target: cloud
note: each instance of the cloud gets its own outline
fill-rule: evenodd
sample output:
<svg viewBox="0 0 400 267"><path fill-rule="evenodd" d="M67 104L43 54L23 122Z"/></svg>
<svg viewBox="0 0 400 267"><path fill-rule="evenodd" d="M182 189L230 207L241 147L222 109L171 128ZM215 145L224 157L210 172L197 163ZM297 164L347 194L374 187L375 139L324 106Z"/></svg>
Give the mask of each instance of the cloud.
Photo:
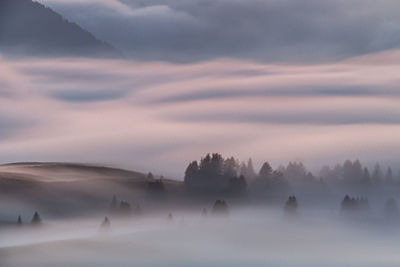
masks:
<svg viewBox="0 0 400 267"><path fill-rule="evenodd" d="M258 166L264 160L269 160L275 165L294 159L302 159L309 165L347 158L359 158L364 161L387 160L400 156L397 148L400 144L397 136L400 132L400 113L398 87L398 68L400 58L396 61L397 50L366 57L354 58L334 63L312 64L269 64L239 59L222 59L186 64L159 62L73 58L0 59L0 76L11 93L5 97L0 96L0 132L1 161L74 161L110 163L138 170L160 172L180 178L187 162L209 152L218 151L228 156L232 155L242 159L252 156Z"/></svg>
<svg viewBox="0 0 400 267"><path fill-rule="evenodd" d="M40 0L71 20L78 23L102 39L123 50L128 55L140 60L162 60L184 62L229 57L273 62L310 62L333 61L355 56L373 53L400 47L400 19L398 15L400 4L395 0L376 1L372 0L353 0L349 1L339 0L330 1L302 0L265 1L223 0L210 1L206 0L183 1L169 0L157 0L143 1L139 0L111 1L76 0L72 1L60 0Z"/></svg>
<svg viewBox="0 0 400 267"><path fill-rule="evenodd" d="M5 140L11 136L15 134L20 134L21 132L26 130L33 126L35 122L33 118L28 118L20 115L14 114L1 114L0 117L0 140Z"/></svg>

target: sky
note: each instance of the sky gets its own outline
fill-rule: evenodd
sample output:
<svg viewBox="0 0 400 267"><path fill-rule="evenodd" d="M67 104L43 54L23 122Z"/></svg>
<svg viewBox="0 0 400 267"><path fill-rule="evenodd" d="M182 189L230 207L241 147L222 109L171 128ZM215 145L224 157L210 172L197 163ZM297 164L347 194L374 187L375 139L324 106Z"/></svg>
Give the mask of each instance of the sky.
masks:
<svg viewBox="0 0 400 267"><path fill-rule="evenodd" d="M85 28L100 38L120 49L127 55L141 60L164 60L182 62L213 59L217 57L231 57L267 61L290 62L297 61L306 62L344 59L348 57L398 48L400 44L400 19L399 15L400 3L396 0L329 0L325 1L315 0L193 0L187 1L173 0L39 0Z"/></svg>
<svg viewBox="0 0 400 267"><path fill-rule="evenodd" d="M148 171L180 179L187 164L211 151L245 160L252 157L257 168L267 159L274 167L292 160L301 160L314 171L324 164L342 162L349 157L371 165L378 161L387 164L398 164L400 139L399 71L400 59L400 22L398 1L376 1L250 0L136 1L100 0L40 0L45 4L119 49L126 55L125 59L56 58L10 58L0 54L0 162L31 161L65 161L109 164L142 171Z"/></svg>

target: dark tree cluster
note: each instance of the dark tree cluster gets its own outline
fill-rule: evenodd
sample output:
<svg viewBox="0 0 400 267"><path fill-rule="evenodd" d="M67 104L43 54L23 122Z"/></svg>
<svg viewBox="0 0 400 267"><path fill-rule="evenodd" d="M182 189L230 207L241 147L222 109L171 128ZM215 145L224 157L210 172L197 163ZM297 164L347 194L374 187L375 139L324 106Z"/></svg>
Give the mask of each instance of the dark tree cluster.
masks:
<svg viewBox="0 0 400 267"><path fill-rule="evenodd" d="M284 176L282 172L278 170L274 170L268 162L265 162L260 169L258 175L256 175L249 186L251 192L255 197L259 197L263 198L267 196L267 194L278 193L282 193L286 191L288 187L288 183Z"/></svg>
<svg viewBox="0 0 400 267"><path fill-rule="evenodd" d="M123 215L131 215L132 213L136 215L138 215L142 212L139 204L136 205L135 210L134 208L132 212L131 204L129 202L120 200L119 205L118 204L118 200L116 195L113 195L110 205L110 211L113 213Z"/></svg>
<svg viewBox="0 0 400 267"><path fill-rule="evenodd" d="M289 196L289 197L285 204L284 210L289 214L296 214L297 212L298 204L297 200L295 196Z"/></svg>
<svg viewBox="0 0 400 267"><path fill-rule="evenodd" d="M355 198L350 196L346 195L341 203L341 211L344 213L350 213L365 212L369 210L370 209L369 204L368 198L360 197Z"/></svg>
<svg viewBox="0 0 400 267"><path fill-rule="evenodd" d="M216 153L212 155L208 154L198 162L194 161L189 164L185 172L184 182L187 189L192 192L211 193L228 193L241 194L246 191L246 180L244 176L239 174L241 170L239 163L236 159L232 157L224 159L220 154ZM243 167L242 172L251 172L252 165ZM248 166L251 169L247 169Z"/></svg>
<svg viewBox="0 0 400 267"><path fill-rule="evenodd" d="M254 195L265 196L265 193L269 191L271 192L286 191L289 185L288 180L292 182L315 182L317 180L304 166L301 162L291 162L286 166L281 166L275 171L268 162L264 163L257 174L254 170L253 164L250 158L247 163L241 163L233 157L228 158L224 158L218 153L213 154L208 154L198 162L198 161L191 162L186 169L184 179L185 186L190 192L209 193L231 193L234 195L240 195L245 193L249 189Z"/></svg>
<svg viewBox="0 0 400 267"><path fill-rule="evenodd" d="M351 161L347 160L342 164L337 164L333 169L328 166L324 166L320 172L320 176L325 180L334 183L342 182L348 185L361 185L368 186L373 185L375 186L387 184L391 185L395 183L399 183L400 177L394 177L391 167L388 167L385 173L379 163L376 164L371 172L368 168L362 166L359 160Z"/></svg>
<svg viewBox="0 0 400 267"><path fill-rule="evenodd" d="M164 198L166 194L166 189L163 180L164 179L163 176L159 177L159 179L156 179L151 172L149 174L148 172L147 178L148 182L147 183L147 193L148 197L154 200L160 199Z"/></svg>
<svg viewBox="0 0 400 267"><path fill-rule="evenodd" d="M315 182L317 180L316 179L313 174L306 169L302 162L289 162L287 166L279 166L278 170L288 181L296 183L296 182L305 183Z"/></svg>
<svg viewBox="0 0 400 267"><path fill-rule="evenodd" d="M225 200L217 200L214 204L214 205L212 209L212 213L214 214L223 215L227 215L229 212L229 208Z"/></svg>
<svg viewBox="0 0 400 267"><path fill-rule="evenodd" d="M37 211L36 212L35 211L31 220L31 225L41 225L42 223L42 219ZM18 226L22 226L23 225L23 221L21 215L19 215L17 219L17 224Z"/></svg>
<svg viewBox="0 0 400 267"><path fill-rule="evenodd" d="M247 164L243 162L240 166L240 175L246 178L251 180L252 179L256 177L257 175L254 169L252 159L250 158L247 163Z"/></svg>
<svg viewBox="0 0 400 267"><path fill-rule="evenodd" d="M165 192L164 182L163 184L162 180L156 180L154 181L149 181L148 184L148 191L156 193L161 193Z"/></svg>

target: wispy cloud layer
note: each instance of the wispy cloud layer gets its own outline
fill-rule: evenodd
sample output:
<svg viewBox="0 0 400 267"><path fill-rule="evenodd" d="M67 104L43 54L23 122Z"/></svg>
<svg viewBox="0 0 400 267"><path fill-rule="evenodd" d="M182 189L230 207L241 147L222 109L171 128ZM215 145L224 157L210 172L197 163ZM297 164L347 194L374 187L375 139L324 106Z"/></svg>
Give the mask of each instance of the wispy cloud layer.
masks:
<svg viewBox="0 0 400 267"><path fill-rule="evenodd" d="M0 59L1 92L0 97L0 130L1 161L54 160L114 163L141 170L154 170L179 176L187 162L211 151L217 151L244 159L251 156L259 163L263 160L269 160L276 164L290 160L301 159L314 164L350 157L369 161L399 157L400 112L398 88L399 51L390 52L326 64L301 65L295 64L262 64L244 60L222 59L189 64L178 64L154 61L150 62L67 58L59 59L28 59L14 60Z"/></svg>
<svg viewBox="0 0 400 267"><path fill-rule="evenodd" d="M104 0L100 1L88 0L39 0L90 31L100 38L123 50L126 54L138 59L146 60L191 61L230 57L267 61L304 62L312 61L316 62L336 60L396 48L400 46L400 20L399 16L400 4L397 0L335 0L329 1L307 0L267 0L263 1L253 0L196 0L188 1L166 0Z"/></svg>

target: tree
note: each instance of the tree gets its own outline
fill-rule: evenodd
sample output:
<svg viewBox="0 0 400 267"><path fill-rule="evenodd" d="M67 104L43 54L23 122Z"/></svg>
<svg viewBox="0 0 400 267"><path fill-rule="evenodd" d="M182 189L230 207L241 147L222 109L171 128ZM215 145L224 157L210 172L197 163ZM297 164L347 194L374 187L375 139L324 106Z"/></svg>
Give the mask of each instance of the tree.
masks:
<svg viewBox="0 0 400 267"><path fill-rule="evenodd" d="M185 185L187 186L191 186L198 175L199 173L199 166L197 162L198 161L192 161L188 166L185 171L184 182Z"/></svg>
<svg viewBox="0 0 400 267"><path fill-rule="evenodd" d="M389 184L392 184L393 182L393 175L391 167L388 167L385 177L385 182Z"/></svg>
<svg viewBox="0 0 400 267"><path fill-rule="evenodd" d="M117 208L117 198L115 194L114 194L111 201L110 206L111 209L114 210Z"/></svg>
<svg viewBox="0 0 400 267"><path fill-rule="evenodd" d="M372 180L375 185L377 185L381 183L382 179L382 173L381 168L379 164L380 163L376 163L375 167L374 168Z"/></svg>
<svg viewBox="0 0 400 267"><path fill-rule="evenodd" d="M225 200L217 200L214 204L214 205L212 209L212 213L214 214L221 215L227 215L229 213L229 209L227 203L226 204Z"/></svg>
<svg viewBox="0 0 400 267"><path fill-rule="evenodd" d="M208 154L203 158L201 158L199 165L196 161L190 162L185 171L184 184L188 191L199 193L230 193L234 191L240 192L243 190L236 190L240 188L245 188L244 177L238 177L239 167L239 163L233 156L225 159L218 153L213 153L212 155Z"/></svg>
<svg viewBox="0 0 400 267"><path fill-rule="evenodd" d="M121 201L120 204L119 209L121 213L125 214L129 214L131 211L131 207L129 203L124 201Z"/></svg>
<svg viewBox="0 0 400 267"><path fill-rule="evenodd" d="M289 180L294 181L298 180L299 181L303 180L306 176L307 175L307 171L302 162L289 162L283 173L285 177Z"/></svg>
<svg viewBox="0 0 400 267"><path fill-rule="evenodd" d="M297 213L297 211L298 205L297 200L295 196L289 196L288 200L286 201L284 209L286 213L293 214Z"/></svg>
<svg viewBox="0 0 400 267"><path fill-rule="evenodd" d="M147 193L148 197L150 197L154 200L158 200L163 199L166 195L166 190L164 184L165 183L161 180L156 180L152 181L149 181L147 187Z"/></svg>
<svg viewBox="0 0 400 267"><path fill-rule="evenodd" d="M244 176L242 175L239 177L233 177L229 179L229 185L228 185L230 193L234 194L235 195L241 195L245 193L246 191L247 184Z"/></svg>
<svg viewBox="0 0 400 267"><path fill-rule="evenodd" d="M106 215L103 221L100 226L100 229L104 231L106 231L110 230L111 224L111 223L108 217Z"/></svg>
<svg viewBox="0 0 400 267"><path fill-rule="evenodd" d="M223 161L223 167L222 171L224 176L228 178L236 177L237 176L238 168L238 164L234 158L232 157L230 157Z"/></svg>
<svg viewBox="0 0 400 267"><path fill-rule="evenodd" d="M364 168L363 175L363 183L365 184L369 184L371 180L369 170L366 168Z"/></svg>
<svg viewBox="0 0 400 267"><path fill-rule="evenodd" d="M154 178L153 174L150 172L149 172L146 178L149 180L153 180Z"/></svg>
<svg viewBox="0 0 400 267"><path fill-rule="evenodd" d="M32 218L31 223L36 225L41 224L42 220L39 214L37 213L39 212L35 212Z"/></svg>
<svg viewBox="0 0 400 267"><path fill-rule="evenodd" d="M253 163L251 158L248 159L247 165L244 163L241 164L240 169L240 175L242 175L247 178L250 179L254 178L256 175L255 171L254 170Z"/></svg>
<svg viewBox="0 0 400 267"><path fill-rule="evenodd" d="M262 178L270 178L272 176L272 172L273 170L269 163L267 162L265 162L262 166L259 172L259 176Z"/></svg>

